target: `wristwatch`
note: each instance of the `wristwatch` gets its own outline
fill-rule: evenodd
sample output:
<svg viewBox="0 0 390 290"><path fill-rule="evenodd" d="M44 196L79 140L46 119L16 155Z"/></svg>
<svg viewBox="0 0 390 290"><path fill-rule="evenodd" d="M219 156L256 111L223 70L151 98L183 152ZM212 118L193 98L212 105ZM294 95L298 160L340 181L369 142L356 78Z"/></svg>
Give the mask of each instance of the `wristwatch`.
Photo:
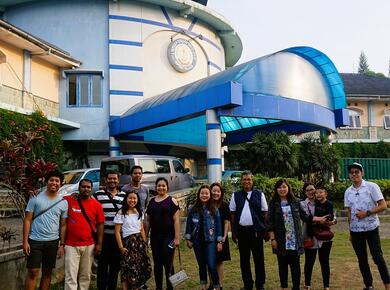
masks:
<svg viewBox="0 0 390 290"><path fill-rule="evenodd" d="M367 210L366 213L367 216L370 216L372 214L370 210Z"/></svg>

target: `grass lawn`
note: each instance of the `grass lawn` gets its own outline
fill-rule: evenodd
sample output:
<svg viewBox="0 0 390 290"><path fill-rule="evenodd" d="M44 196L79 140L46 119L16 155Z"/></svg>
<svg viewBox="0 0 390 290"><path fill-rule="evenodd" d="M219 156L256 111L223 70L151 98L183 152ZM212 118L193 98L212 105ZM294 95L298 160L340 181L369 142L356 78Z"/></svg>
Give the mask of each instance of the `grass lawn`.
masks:
<svg viewBox="0 0 390 290"><path fill-rule="evenodd" d="M330 289L335 289L358 290L363 288L362 279L358 267L357 259L348 238L348 232L338 230L336 233L331 254L331 285ZM230 290L237 290L243 287L240 270L238 250L230 239L230 246L232 258L231 262L225 262L225 277L223 289ZM184 269L191 278L175 289L192 289L199 289L198 267L192 250L187 249L183 241L180 248L181 250L182 258ZM266 290L275 290L279 289L279 284L277 260L273 254L269 243L267 243L264 248L265 254L266 276ZM322 279L318 259L313 270L312 287L313 290L322 289ZM370 265L373 273L375 284L374 282L375 289L383 289L377 269L370 257ZM382 239L382 248L387 262L390 263L390 239ZM303 285L303 268L304 256L301 256L302 281L301 285ZM154 289L153 278L148 283L150 289ZM382 222L382 227L390 226L388 222ZM91 285L91 289L96 289L94 280ZM51 289L63 289L58 286Z"/></svg>

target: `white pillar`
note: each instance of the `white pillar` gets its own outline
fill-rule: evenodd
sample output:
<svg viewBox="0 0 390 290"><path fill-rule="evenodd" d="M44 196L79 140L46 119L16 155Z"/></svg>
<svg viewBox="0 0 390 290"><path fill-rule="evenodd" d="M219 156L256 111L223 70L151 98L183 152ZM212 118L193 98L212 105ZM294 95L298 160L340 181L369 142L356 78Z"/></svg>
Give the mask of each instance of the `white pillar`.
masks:
<svg viewBox="0 0 390 290"><path fill-rule="evenodd" d="M209 183L217 182L221 182L222 173L221 142L221 130L220 123L219 119L215 110L206 110L206 120L207 142L207 156L208 178Z"/></svg>
<svg viewBox="0 0 390 290"><path fill-rule="evenodd" d="M109 143L109 153L110 157L115 157L120 155L120 145L118 140L114 137L110 136Z"/></svg>

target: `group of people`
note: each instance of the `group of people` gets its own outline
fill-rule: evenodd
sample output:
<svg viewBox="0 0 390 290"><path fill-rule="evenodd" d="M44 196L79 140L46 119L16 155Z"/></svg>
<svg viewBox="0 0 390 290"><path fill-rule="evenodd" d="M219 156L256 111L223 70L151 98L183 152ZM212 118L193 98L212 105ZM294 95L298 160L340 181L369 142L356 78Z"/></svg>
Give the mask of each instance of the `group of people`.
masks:
<svg viewBox="0 0 390 290"><path fill-rule="evenodd" d="M106 172L106 189L97 191L92 197L92 182L87 179L80 180L78 193L63 198L57 195L63 176L58 172L50 172L47 177L47 190L30 199L27 206L23 229L23 250L27 257L27 274L24 289L34 289L39 272L42 267L40 289L49 289L51 274L56 262L56 255L65 257L65 289L89 289L92 261L97 257L97 286L99 290L116 289L119 271L123 289L147 289L146 284L152 273L151 264L147 249L149 243L152 251L155 290L162 290L164 272L167 290L173 289L168 277L174 273L173 264L174 253L180 242L180 224L179 207L176 200L168 194L170 183L163 177L156 179L156 196L151 197L146 187L141 184L143 171L139 165L131 169L131 183L118 190L119 172ZM223 187L218 183L200 186L194 203L188 209L185 233L186 247L193 249L198 266L201 290L222 289L224 276L224 261L231 260L228 233L231 228L233 242L238 244L243 290L264 289L266 279L264 257L264 242L269 241L278 261L280 285L281 289L288 289L288 268L290 268L293 290L300 289L301 272L300 255L305 254L304 273L305 289L310 290L313 268L318 251L324 290L330 288L330 268L329 263L333 234L331 226L336 224L332 203L328 201L326 189L305 182L302 201L296 197L286 179L276 181L272 198L268 203L263 192L253 186L252 172L244 171L241 177L242 188L232 194L230 201L226 200ZM380 274L386 290L390 290L390 276L380 245L378 213L386 209L386 203L378 186L374 183L363 180L364 171L360 164L354 162L348 168L352 184L345 192L344 204L347 208L351 242L358 259L365 290L373 289L373 280L368 262L367 245ZM255 274L253 278L250 263L252 252Z"/></svg>

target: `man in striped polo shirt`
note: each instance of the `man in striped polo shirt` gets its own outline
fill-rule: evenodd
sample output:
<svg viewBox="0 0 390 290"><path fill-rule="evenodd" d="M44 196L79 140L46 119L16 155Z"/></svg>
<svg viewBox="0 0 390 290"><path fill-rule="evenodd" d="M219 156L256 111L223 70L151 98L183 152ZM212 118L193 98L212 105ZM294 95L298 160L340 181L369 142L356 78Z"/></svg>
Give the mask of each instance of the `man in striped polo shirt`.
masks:
<svg viewBox="0 0 390 290"><path fill-rule="evenodd" d="M98 259L97 276L97 286L98 290L115 290L116 288L119 269L119 264L121 256L115 237L113 220L116 214L122 206L122 202L125 196L124 192L118 190L119 179L120 175L118 172L108 171L105 177L106 189L97 191L95 192L94 196L102 205L105 218L104 227L104 235L101 253Z"/></svg>

